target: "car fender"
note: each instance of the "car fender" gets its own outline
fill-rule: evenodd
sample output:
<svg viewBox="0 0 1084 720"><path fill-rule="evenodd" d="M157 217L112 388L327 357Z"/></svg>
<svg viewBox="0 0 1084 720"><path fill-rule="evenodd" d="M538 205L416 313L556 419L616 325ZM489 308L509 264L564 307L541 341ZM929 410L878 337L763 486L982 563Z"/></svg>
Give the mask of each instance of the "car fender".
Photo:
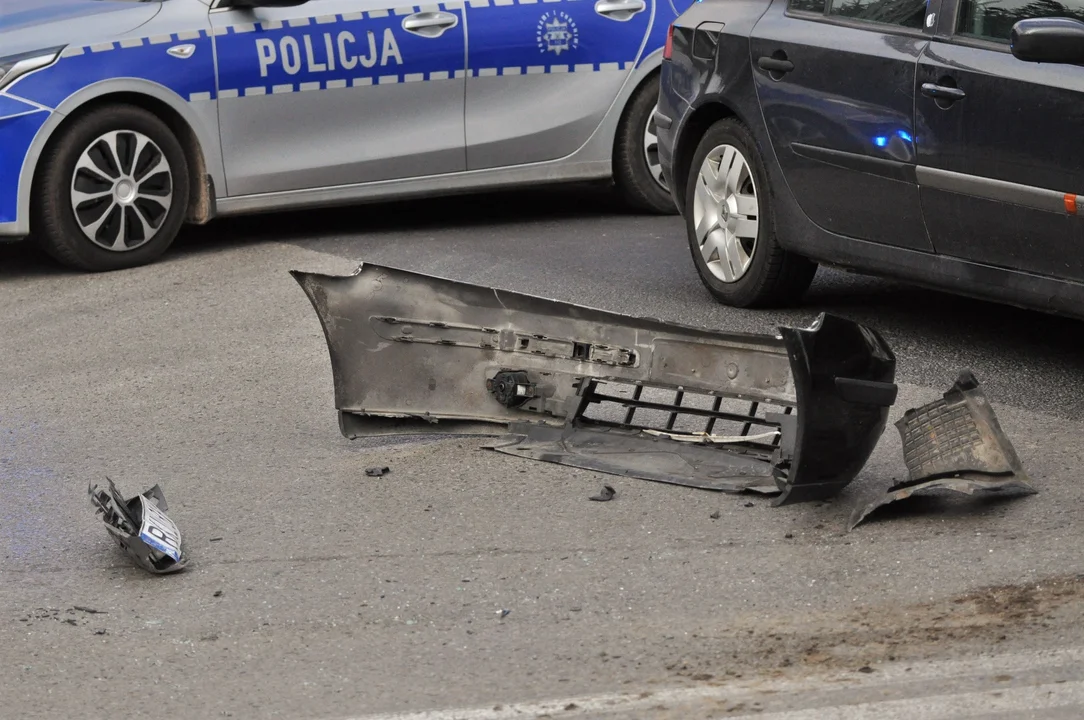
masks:
<svg viewBox="0 0 1084 720"><path fill-rule="evenodd" d="M14 230L7 234L25 237L31 230L29 221L32 186L40 159L47 145L66 120L91 104L104 98L123 94L143 96L166 105L185 122L197 138L206 168L216 187L225 187L223 162L217 139L217 116L213 102L188 102L166 86L148 80L135 78L115 78L97 82L82 88L69 96L55 108L32 142L25 156L19 178L17 209L17 217Z"/></svg>
<svg viewBox="0 0 1084 720"><path fill-rule="evenodd" d="M663 47L658 49L640 58L635 68L630 72L602 121L585 143L569 159L580 161L602 161L612 164L613 147L616 137L618 127L625 110L634 94L651 74L659 71L662 61Z"/></svg>

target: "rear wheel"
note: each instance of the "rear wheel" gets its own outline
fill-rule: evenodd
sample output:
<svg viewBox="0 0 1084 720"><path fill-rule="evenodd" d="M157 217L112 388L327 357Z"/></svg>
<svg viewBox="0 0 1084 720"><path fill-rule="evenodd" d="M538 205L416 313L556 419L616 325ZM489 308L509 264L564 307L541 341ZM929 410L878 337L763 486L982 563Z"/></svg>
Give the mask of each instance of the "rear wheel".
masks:
<svg viewBox="0 0 1084 720"><path fill-rule="evenodd" d="M636 210L665 214L677 214L677 209L669 191L668 179L664 177L658 155L658 144L654 114L657 107L659 91L659 75L655 74L636 91L625 110L617 132L613 159L615 183L627 203Z"/></svg>
<svg viewBox="0 0 1084 720"><path fill-rule="evenodd" d="M787 304L798 301L811 284L817 268L816 264L781 248L776 240L773 202L761 154L749 130L736 119L728 118L713 124L701 140L693 157L686 186L685 217L691 253L702 282L719 301L730 306L755 307Z"/></svg>
<svg viewBox="0 0 1084 720"><path fill-rule="evenodd" d="M189 177L183 149L169 128L151 112L129 105L112 105L99 108L76 120L45 152L36 181L33 206L33 231L39 245L58 262L84 271L107 271L144 265L158 259L172 243L185 219L189 192Z"/></svg>

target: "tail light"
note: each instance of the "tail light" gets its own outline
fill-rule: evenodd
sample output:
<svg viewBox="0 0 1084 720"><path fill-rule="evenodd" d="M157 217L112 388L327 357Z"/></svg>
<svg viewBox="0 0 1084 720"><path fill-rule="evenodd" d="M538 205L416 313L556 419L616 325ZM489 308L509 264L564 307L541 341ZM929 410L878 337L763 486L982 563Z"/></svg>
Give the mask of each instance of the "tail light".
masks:
<svg viewBox="0 0 1084 720"><path fill-rule="evenodd" d="M664 60L670 60L672 55L673 45L674 24L670 24L668 28L667 36L664 48L663 57Z"/></svg>

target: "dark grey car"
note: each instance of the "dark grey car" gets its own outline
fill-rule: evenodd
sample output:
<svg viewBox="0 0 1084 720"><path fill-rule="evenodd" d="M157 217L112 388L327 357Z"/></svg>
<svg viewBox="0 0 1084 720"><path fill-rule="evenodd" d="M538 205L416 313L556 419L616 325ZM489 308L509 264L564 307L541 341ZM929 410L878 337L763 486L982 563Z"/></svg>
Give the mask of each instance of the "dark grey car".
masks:
<svg viewBox="0 0 1084 720"><path fill-rule="evenodd" d="M820 262L1021 306L1084 317L1084 198L1084 79L1084 0L1007 0L995 3L970 0L710 0L696 3L672 25L663 62L657 122L661 163L686 222L694 262L705 285L724 303L742 307L797 301L810 283Z"/></svg>

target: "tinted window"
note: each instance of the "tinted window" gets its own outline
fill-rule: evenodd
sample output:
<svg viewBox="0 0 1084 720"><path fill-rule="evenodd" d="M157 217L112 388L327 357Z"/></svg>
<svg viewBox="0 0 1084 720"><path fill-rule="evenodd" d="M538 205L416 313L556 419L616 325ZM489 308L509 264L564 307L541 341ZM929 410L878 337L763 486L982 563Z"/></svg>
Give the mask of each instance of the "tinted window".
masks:
<svg viewBox="0 0 1084 720"><path fill-rule="evenodd" d="M1019 20L1032 18L1063 17L1084 20L1084 3L1080 0L1069 0L1064 4L1055 0L963 0L958 18L957 33L1000 41L1008 41L1012 27Z"/></svg>
<svg viewBox="0 0 1084 720"><path fill-rule="evenodd" d="M923 28L926 11L926 0L833 0L828 15L869 22L919 29Z"/></svg>
<svg viewBox="0 0 1084 720"><path fill-rule="evenodd" d="M819 14L823 14L826 6L826 0L790 0L788 3L788 8L793 11L807 12Z"/></svg>

